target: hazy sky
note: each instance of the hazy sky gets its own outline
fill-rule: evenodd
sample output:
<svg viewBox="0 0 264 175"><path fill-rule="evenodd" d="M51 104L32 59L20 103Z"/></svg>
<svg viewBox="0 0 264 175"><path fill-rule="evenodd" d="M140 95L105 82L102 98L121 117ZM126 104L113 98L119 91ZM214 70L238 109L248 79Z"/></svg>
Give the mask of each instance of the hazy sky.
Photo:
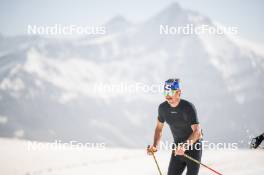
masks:
<svg viewBox="0 0 264 175"><path fill-rule="evenodd" d="M10 35L25 34L27 29L28 24L36 25L45 24L75 24L79 25L102 24L114 16L120 14L132 21L142 21L152 16L173 2L179 2L182 7L198 11L214 20L228 26L235 26L239 27L239 35L252 41L264 44L264 36L262 32L264 12L263 9L264 5L264 1L260 0L188 0L123 0L40 0L0 0L0 32L5 35Z"/></svg>

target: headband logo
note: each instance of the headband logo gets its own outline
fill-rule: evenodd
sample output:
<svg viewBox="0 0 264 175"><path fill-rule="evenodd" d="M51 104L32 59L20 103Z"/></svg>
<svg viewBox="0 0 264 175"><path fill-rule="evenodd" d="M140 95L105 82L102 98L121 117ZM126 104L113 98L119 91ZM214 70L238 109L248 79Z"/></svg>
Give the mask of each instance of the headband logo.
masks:
<svg viewBox="0 0 264 175"><path fill-rule="evenodd" d="M171 90L171 84L166 84L164 87L164 88L166 91Z"/></svg>

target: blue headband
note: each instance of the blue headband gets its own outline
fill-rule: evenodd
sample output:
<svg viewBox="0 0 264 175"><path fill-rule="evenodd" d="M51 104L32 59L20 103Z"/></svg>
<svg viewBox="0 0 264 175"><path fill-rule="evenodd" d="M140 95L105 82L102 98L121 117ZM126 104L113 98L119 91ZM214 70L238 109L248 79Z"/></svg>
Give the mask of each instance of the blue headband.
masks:
<svg viewBox="0 0 264 175"><path fill-rule="evenodd" d="M165 91L176 90L180 89L179 82L179 80L177 79L170 79L166 81L165 80L164 89Z"/></svg>

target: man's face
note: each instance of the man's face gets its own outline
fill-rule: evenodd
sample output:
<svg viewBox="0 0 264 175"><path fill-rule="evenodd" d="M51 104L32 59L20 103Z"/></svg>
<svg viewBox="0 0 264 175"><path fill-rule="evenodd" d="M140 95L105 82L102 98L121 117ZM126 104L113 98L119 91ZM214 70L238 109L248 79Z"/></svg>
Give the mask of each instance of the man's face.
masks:
<svg viewBox="0 0 264 175"><path fill-rule="evenodd" d="M170 104L174 104L178 102L180 98L181 90L177 89L179 90L172 90L172 92L167 94L165 94L165 98L168 103Z"/></svg>

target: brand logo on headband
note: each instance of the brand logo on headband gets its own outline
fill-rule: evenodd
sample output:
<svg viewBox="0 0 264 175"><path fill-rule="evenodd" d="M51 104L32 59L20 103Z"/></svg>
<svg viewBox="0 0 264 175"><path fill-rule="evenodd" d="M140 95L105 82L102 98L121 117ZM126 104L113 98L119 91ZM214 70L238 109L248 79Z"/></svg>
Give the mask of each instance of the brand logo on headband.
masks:
<svg viewBox="0 0 264 175"><path fill-rule="evenodd" d="M164 90L168 91L171 90L171 84L165 84L164 89Z"/></svg>

